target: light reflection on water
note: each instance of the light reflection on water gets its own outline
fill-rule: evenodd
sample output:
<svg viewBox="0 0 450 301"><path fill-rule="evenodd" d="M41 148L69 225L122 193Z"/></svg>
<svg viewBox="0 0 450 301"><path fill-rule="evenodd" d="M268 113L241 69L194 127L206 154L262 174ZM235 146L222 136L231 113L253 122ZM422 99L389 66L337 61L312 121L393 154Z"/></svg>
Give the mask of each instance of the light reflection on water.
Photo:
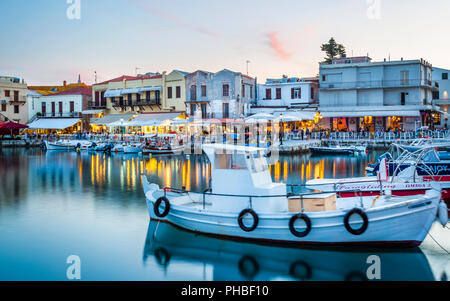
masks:
<svg viewBox="0 0 450 301"><path fill-rule="evenodd" d="M163 186L184 187L188 190L201 191L207 189L210 178L210 165L204 156L166 156L149 158L135 155L64 152L42 152L38 150L0 150L0 239L0 280L65 280L66 257L73 254L81 256L83 280L263 280L287 279L292 280L331 280L364 279L367 256L371 254L368 250L353 252L346 250L316 250L284 248L223 241L196 235L161 224L156 236L153 236L155 223L150 223L141 184L140 174L146 174L150 181ZM376 153L368 156L342 157L324 156L320 157L302 156L281 157L279 162L270 166L270 172L275 181L296 184L304 183L308 179L330 177L340 178L362 176L368 162L373 161ZM404 251L378 251L382 260L392 263L392 267L385 270L386 280L433 280L433 274L426 258L419 249ZM415 276L409 275L402 267L409 266L418 272Z"/></svg>

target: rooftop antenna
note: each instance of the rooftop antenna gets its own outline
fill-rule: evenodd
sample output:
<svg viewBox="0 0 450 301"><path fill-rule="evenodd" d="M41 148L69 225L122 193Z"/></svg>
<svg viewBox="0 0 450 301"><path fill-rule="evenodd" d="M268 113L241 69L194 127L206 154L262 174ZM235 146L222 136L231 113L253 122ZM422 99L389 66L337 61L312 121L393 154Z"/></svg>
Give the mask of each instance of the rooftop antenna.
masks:
<svg viewBox="0 0 450 301"><path fill-rule="evenodd" d="M97 84L97 73L98 72L94 71L95 79L95 84Z"/></svg>
<svg viewBox="0 0 450 301"><path fill-rule="evenodd" d="M248 59L246 62L247 76L249 75L249 65L250 61Z"/></svg>

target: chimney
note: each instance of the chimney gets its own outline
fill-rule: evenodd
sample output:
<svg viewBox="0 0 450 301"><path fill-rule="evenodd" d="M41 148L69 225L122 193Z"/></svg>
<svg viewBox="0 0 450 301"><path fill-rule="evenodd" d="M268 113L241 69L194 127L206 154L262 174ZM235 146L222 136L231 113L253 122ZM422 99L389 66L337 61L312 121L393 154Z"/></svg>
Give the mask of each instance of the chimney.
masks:
<svg viewBox="0 0 450 301"><path fill-rule="evenodd" d="M63 86L65 87L67 85L67 81L65 79L63 82Z"/></svg>

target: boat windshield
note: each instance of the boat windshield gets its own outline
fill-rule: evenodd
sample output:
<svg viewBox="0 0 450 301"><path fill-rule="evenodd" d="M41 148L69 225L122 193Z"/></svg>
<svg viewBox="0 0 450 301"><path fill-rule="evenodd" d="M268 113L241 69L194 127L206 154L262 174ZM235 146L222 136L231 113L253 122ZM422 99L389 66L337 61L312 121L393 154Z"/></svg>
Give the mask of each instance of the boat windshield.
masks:
<svg viewBox="0 0 450 301"><path fill-rule="evenodd" d="M215 163L216 169L231 169L235 170L242 169L247 169L247 163L246 165L245 155L242 153L235 152L233 153L216 153L215 156Z"/></svg>
<svg viewBox="0 0 450 301"><path fill-rule="evenodd" d="M257 152L250 155L249 154L249 159L251 172L256 173L263 172L267 170L268 168L267 160L265 158L261 153Z"/></svg>

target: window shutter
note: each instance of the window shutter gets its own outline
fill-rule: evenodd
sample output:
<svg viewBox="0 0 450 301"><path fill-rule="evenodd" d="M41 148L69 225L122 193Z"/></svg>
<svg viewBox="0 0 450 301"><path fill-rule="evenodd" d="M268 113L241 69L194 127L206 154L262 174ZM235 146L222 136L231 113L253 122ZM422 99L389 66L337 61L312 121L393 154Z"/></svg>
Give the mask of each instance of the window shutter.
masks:
<svg viewBox="0 0 450 301"><path fill-rule="evenodd" d="M295 95L294 92L294 88L291 88L291 99L294 99Z"/></svg>

